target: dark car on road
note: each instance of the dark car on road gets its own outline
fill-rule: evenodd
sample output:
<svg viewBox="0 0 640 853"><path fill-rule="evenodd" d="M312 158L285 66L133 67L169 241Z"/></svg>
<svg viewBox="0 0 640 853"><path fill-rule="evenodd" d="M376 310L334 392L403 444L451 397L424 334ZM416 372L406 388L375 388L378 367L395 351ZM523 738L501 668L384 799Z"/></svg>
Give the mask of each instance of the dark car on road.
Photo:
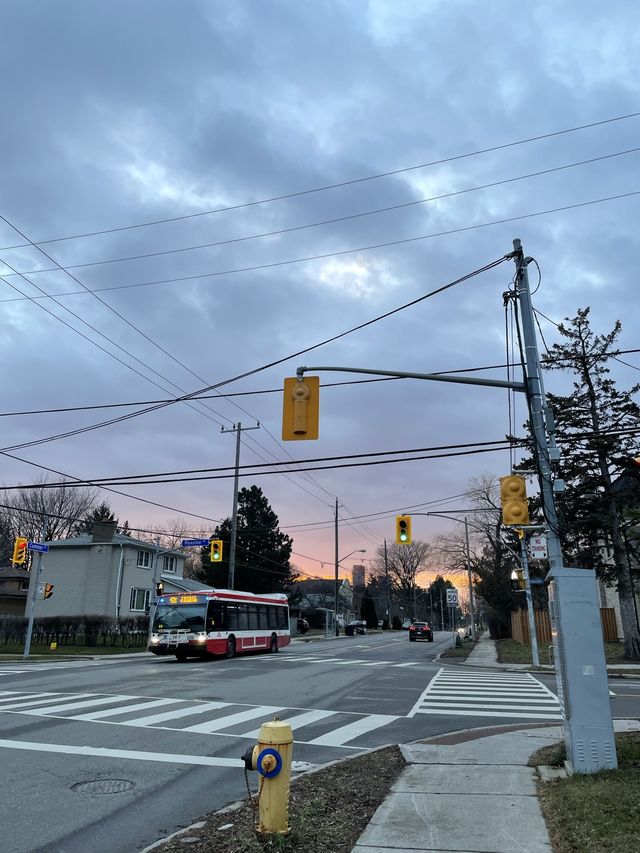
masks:
<svg viewBox="0 0 640 853"><path fill-rule="evenodd" d="M433 642L433 631L427 622L413 622L409 628L409 640L412 642L421 639L425 639L429 642Z"/></svg>

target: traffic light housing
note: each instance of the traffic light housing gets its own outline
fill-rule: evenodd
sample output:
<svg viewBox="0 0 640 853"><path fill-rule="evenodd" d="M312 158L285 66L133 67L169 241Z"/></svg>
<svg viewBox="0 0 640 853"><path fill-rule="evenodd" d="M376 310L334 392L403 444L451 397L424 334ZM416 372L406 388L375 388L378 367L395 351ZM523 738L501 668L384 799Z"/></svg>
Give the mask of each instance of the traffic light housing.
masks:
<svg viewBox="0 0 640 853"><path fill-rule="evenodd" d="M306 376L300 380L298 377L284 378L282 440L317 440L319 435L319 376Z"/></svg>
<svg viewBox="0 0 640 853"><path fill-rule="evenodd" d="M163 595L164 593L164 582L160 581L156 583L156 596L159 597Z"/></svg>
<svg viewBox="0 0 640 853"><path fill-rule="evenodd" d="M50 598L53 594L54 585L49 583L45 583L44 587L43 598L46 599Z"/></svg>
<svg viewBox="0 0 640 853"><path fill-rule="evenodd" d="M13 564L24 564L27 557L28 543L28 539L24 537L17 537L14 544L14 548L12 560Z"/></svg>
<svg viewBox="0 0 640 853"><path fill-rule="evenodd" d="M396 516L396 544L411 544L412 540L411 529L411 516L405 515Z"/></svg>
<svg viewBox="0 0 640 853"><path fill-rule="evenodd" d="M223 545L222 540L218 539L216 540L211 540L210 545L210 561L213 563L219 563L222 561Z"/></svg>
<svg viewBox="0 0 640 853"><path fill-rule="evenodd" d="M500 494L502 509L502 524L509 526L520 526L529 524L529 516L525 477L518 475L511 475L500 478Z"/></svg>

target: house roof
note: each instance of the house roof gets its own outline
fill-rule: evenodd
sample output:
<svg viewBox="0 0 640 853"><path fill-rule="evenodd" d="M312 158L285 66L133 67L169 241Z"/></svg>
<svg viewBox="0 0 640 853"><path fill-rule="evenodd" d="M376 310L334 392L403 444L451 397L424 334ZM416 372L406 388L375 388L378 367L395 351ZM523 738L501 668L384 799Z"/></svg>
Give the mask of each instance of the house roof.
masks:
<svg viewBox="0 0 640 853"><path fill-rule="evenodd" d="M183 589L190 592L195 591L211 591L215 588L208 586L197 580L178 577L171 573L162 573L162 580L171 584L179 589Z"/></svg>
<svg viewBox="0 0 640 853"><path fill-rule="evenodd" d="M30 572L17 566L11 566L0 567L0 579L15 579L26 580L30 578Z"/></svg>
<svg viewBox="0 0 640 853"><path fill-rule="evenodd" d="M121 534L116 533L111 540L107 541L99 542L94 541L91 534L82 534L77 537L73 537L66 539L54 540L47 542L50 548L70 548L89 547L95 545L112 545L118 547L122 545L128 545L139 548L142 547L149 550L154 550L155 546L149 542ZM178 556L185 557L184 552L176 548L174 549L161 549L160 555L168 554Z"/></svg>

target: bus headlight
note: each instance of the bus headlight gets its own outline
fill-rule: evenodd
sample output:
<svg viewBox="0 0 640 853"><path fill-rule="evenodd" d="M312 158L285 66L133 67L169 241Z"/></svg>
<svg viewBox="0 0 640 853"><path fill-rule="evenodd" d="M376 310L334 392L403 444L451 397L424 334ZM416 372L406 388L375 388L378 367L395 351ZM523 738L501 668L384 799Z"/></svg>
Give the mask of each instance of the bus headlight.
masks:
<svg viewBox="0 0 640 853"><path fill-rule="evenodd" d="M151 640L151 644L157 644L159 643L159 639L158 635L152 635Z"/></svg>
<svg viewBox="0 0 640 853"><path fill-rule="evenodd" d="M207 633L198 635L197 640L197 642L206 642L206 634Z"/></svg>

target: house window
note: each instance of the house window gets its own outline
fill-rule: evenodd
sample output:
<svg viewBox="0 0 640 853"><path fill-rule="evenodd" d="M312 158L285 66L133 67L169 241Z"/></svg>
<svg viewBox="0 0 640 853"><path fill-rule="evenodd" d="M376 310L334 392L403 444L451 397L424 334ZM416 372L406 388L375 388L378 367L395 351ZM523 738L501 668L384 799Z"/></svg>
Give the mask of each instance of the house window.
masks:
<svg viewBox="0 0 640 853"><path fill-rule="evenodd" d="M138 550L137 555L137 566L147 568L151 568L153 561L153 555L151 551L145 550Z"/></svg>
<svg viewBox="0 0 640 853"><path fill-rule="evenodd" d="M170 573L176 573L177 569L176 564L176 556L164 555L163 560L163 572Z"/></svg>
<svg viewBox="0 0 640 853"><path fill-rule="evenodd" d="M29 581L22 581L21 584L20 589L23 590L28 590L29 588Z"/></svg>
<svg viewBox="0 0 640 853"><path fill-rule="evenodd" d="M132 588L130 596L130 610L133 611L145 612L149 605L150 591L142 588Z"/></svg>

